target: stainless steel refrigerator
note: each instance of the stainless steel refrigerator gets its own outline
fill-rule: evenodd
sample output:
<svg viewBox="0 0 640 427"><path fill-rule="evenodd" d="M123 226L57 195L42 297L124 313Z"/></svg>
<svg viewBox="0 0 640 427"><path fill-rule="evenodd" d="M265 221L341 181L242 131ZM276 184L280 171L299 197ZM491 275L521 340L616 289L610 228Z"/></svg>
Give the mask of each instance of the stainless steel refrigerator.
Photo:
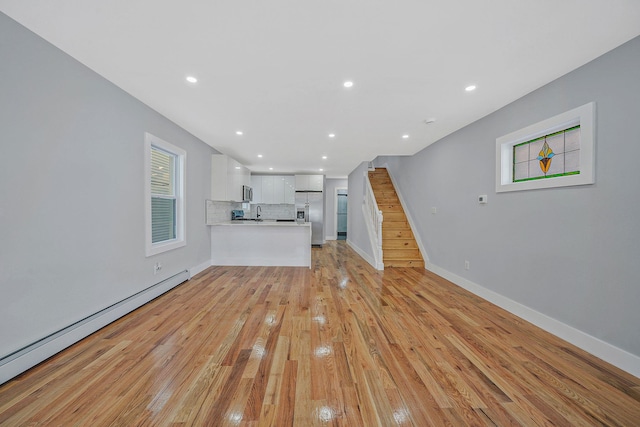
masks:
<svg viewBox="0 0 640 427"><path fill-rule="evenodd" d="M312 245L316 245L321 246L324 242L324 224L323 220L324 202L323 192L316 192L296 191L296 197L295 201L296 209L296 215L298 220L304 219L305 222L311 222L312 234Z"/></svg>

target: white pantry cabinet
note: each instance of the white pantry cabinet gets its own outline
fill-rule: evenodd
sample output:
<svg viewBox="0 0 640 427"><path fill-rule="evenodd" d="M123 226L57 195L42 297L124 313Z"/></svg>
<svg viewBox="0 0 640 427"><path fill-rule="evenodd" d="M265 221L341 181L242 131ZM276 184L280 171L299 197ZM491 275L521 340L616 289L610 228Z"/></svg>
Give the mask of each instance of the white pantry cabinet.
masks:
<svg viewBox="0 0 640 427"><path fill-rule="evenodd" d="M251 182L250 170L229 156L222 154L213 154L211 164L211 199L218 201L227 201L242 202L242 185L250 186Z"/></svg>

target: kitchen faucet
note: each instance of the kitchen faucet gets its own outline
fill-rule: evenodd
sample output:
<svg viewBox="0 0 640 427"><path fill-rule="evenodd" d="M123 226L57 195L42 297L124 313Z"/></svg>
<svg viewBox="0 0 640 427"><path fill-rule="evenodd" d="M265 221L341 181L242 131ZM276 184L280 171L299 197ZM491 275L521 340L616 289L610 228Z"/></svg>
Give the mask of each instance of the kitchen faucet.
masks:
<svg viewBox="0 0 640 427"><path fill-rule="evenodd" d="M258 205L256 207L256 219L258 219L259 221L261 214L261 207L262 206Z"/></svg>

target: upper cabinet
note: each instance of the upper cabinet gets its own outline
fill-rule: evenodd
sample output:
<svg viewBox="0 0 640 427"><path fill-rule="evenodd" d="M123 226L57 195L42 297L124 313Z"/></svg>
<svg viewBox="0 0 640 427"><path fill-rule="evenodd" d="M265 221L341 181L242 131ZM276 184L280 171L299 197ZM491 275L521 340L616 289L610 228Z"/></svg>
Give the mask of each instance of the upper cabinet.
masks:
<svg viewBox="0 0 640 427"><path fill-rule="evenodd" d="M284 191L284 203L289 204L295 204L295 177L290 175L283 177Z"/></svg>
<svg viewBox="0 0 640 427"><path fill-rule="evenodd" d="M251 182L254 194L252 203L277 204L295 204L295 181L293 176L275 175L251 175Z"/></svg>
<svg viewBox="0 0 640 427"><path fill-rule="evenodd" d="M229 156L221 154L212 154L211 171L211 199L218 201L226 201L243 202L243 185L251 186L251 177L249 169L244 166Z"/></svg>
<svg viewBox="0 0 640 427"><path fill-rule="evenodd" d="M263 203L262 200L263 200L262 193L262 176L258 175L251 175L251 185L253 192L253 196L252 203Z"/></svg>
<svg viewBox="0 0 640 427"><path fill-rule="evenodd" d="M324 183L324 175L295 175L295 191L323 191Z"/></svg>

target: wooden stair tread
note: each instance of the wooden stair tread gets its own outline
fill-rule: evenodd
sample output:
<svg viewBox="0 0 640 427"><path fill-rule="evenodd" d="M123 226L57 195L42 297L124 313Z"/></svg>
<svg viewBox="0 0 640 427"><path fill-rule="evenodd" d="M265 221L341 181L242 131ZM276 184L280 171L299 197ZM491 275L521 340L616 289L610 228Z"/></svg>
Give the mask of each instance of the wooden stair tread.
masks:
<svg viewBox="0 0 640 427"><path fill-rule="evenodd" d="M419 248L412 248L404 249L392 248L390 249L383 249L383 259L422 259ZM401 253L400 251L408 253Z"/></svg>
<svg viewBox="0 0 640 427"><path fill-rule="evenodd" d="M414 239L387 239L386 242L384 240L382 246L383 250L391 249L408 248L417 249L418 246Z"/></svg>
<svg viewBox="0 0 640 427"><path fill-rule="evenodd" d="M413 260L420 259L420 252L418 248L413 248L409 249L389 249L384 251L383 260Z"/></svg>
<svg viewBox="0 0 640 427"><path fill-rule="evenodd" d="M398 223L396 224L385 224L383 221L383 226L382 228L383 232L385 231L392 232L401 231L408 230L406 231L411 231L410 227L407 223L403 224Z"/></svg>
<svg viewBox="0 0 640 427"><path fill-rule="evenodd" d="M420 260L413 260L409 261L401 260L393 260L395 261L387 262L383 262L385 267L385 268L402 267L409 267L424 268L425 266L424 261Z"/></svg>
<svg viewBox="0 0 640 427"><path fill-rule="evenodd" d="M410 229L404 230L387 230L383 229L383 243L385 238L392 239L396 238L399 239L414 239L413 233Z"/></svg>
<svg viewBox="0 0 640 427"><path fill-rule="evenodd" d="M384 221L394 222L401 221L407 221L406 215L402 212L387 212L385 216L384 211L383 214Z"/></svg>

